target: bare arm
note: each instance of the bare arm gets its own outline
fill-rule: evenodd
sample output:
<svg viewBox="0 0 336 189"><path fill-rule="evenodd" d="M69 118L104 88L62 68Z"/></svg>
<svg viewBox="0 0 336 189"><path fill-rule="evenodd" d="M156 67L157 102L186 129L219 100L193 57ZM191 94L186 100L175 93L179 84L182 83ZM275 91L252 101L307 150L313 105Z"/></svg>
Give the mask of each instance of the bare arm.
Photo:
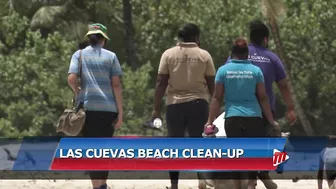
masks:
<svg viewBox="0 0 336 189"><path fill-rule="evenodd" d="M205 78L211 97L214 93L214 83L215 79L216 71L211 55L209 53L209 57L207 62L207 66L205 72Z"/></svg>
<svg viewBox="0 0 336 189"><path fill-rule="evenodd" d="M161 111L161 107L162 99L165 94L166 88L167 90L169 75L167 74L158 74L156 82L155 92L154 107L154 111L158 113L162 112Z"/></svg>
<svg viewBox="0 0 336 189"><path fill-rule="evenodd" d="M268 100L268 96L267 96L265 88L264 83L258 83L257 86L257 96L260 104L265 115L269 122L269 123L274 124L275 121L274 120L271 110L270 105Z"/></svg>
<svg viewBox="0 0 336 189"><path fill-rule="evenodd" d="M283 79L279 81L278 80L277 85L278 87L282 96L283 96L284 101L286 104L288 111L294 110L294 105L293 100L291 96L291 93L288 87L287 80L285 79Z"/></svg>
<svg viewBox="0 0 336 189"><path fill-rule="evenodd" d="M73 73L72 73L68 75L68 84L71 88L75 95L79 92L79 90L77 80L77 75Z"/></svg>
<svg viewBox="0 0 336 189"><path fill-rule="evenodd" d="M277 82L277 85L280 91L287 106L287 108L286 117L290 124L290 125L294 125L297 119L294 109L294 105L291 93L288 86L286 79L282 79Z"/></svg>
<svg viewBox="0 0 336 189"><path fill-rule="evenodd" d="M215 86L214 92L210 106L210 111L208 119L208 121L207 125L210 124L212 124L215 119L220 115L220 108L223 101L224 93L224 85L221 83L216 83Z"/></svg>
<svg viewBox="0 0 336 189"><path fill-rule="evenodd" d="M121 83L120 78L119 76L112 76L111 81L111 86L114 93L117 105L118 113L118 119L121 119L122 121L123 115L123 102L122 91L122 87Z"/></svg>
<svg viewBox="0 0 336 189"><path fill-rule="evenodd" d="M213 95L214 93L214 84L215 76L205 76L205 78L210 94Z"/></svg>

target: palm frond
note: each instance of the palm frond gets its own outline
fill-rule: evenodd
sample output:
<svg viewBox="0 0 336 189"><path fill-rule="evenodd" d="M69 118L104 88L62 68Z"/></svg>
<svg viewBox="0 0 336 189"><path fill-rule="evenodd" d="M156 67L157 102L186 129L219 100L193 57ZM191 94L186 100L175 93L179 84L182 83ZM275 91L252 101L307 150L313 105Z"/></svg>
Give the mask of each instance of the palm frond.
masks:
<svg viewBox="0 0 336 189"><path fill-rule="evenodd" d="M261 0L261 8L263 15L267 18L271 17L276 20L285 13L286 9L286 7L283 1L284 0Z"/></svg>
<svg viewBox="0 0 336 189"><path fill-rule="evenodd" d="M87 23L79 21L61 21L61 22L57 27L63 32L68 34L69 38L76 40L83 41L85 35L87 31Z"/></svg>
<svg viewBox="0 0 336 189"><path fill-rule="evenodd" d="M51 28L55 25L56 19L62 15L66 14L66 8L63 6L43 6L45 7L41 7L34 15L31 21L31 28L37 28L42 27Z"/></svg>

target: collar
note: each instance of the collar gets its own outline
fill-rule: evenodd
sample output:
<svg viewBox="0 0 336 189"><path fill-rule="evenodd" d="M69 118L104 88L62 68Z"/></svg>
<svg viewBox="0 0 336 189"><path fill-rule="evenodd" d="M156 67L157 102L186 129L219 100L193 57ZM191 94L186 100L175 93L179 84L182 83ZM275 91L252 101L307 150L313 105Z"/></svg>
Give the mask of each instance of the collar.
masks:
<svg viewBox="0 0 336 189"><path fill-rule="evenodd" d="M103 48L99 45L95 45L97 46L89 46L92 48L90 49L99 50Z"/></svg>
<svg viewBox="0 0 336 189"><path fill-rule="evenodd" d="M196 43L192 42L179 42L178 41L177 46L184 47L198 47L198 45Z"/></svg>
<svg viewBox="0 0 336 189"><path fill-rule="evenodd" d="M251 43L247 45L249 46L253 46L257 48L264 49L268 49L266 47L259 45Z"/></svg>
<svg viewBox="0 0 336 189"><path fill-rule="evenodd" d="M100 45L94 46L89 45L89 46L86 47L92 51L96 52L101 53L102 47Z"/></svg>
<svg viewBox="0 0 336 189"><path fill-rule="evenodd" d="M251 64L252 62L248 60L243 60L231 59L230 62L235 63L247 64Z"/></svg>

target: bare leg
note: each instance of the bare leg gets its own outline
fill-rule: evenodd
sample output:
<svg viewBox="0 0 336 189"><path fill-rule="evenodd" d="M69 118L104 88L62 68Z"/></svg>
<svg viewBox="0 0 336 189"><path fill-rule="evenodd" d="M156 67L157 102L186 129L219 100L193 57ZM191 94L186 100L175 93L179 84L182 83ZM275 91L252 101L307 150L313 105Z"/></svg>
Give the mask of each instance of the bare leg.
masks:
<svg viewBox="0 0 336 189"><path fill-rule="evenodd" d="M329 188L332 189L336 189L336 186L335 179L331 179L329 180L330 179L327 180Z"/></svg>
<svg viewBox="0 0 336 189"><path fill-rule="evenodd" d="M105 180L102 180L101 189L107 189L107 179L103 179Z"/></svg>
<svg viewBox="0 0 336 189"><path fill-rule="evenodd" d="M102 180L94 179L92 180L91 180L93 188L96 189L100 188L100 187L102 184Z"/></svg>
<svg viewBox="0 0 336 189"><path fill-rule="evenodd" d="M205 180L204 179L200 179L199 181L198 188L201 189L206 189L207 186Z"/></svg>
<svg viewBox="0 0 336 189"><path fill-rule="evenodd" d="M255 179L249 179L248 182L248 188L246 189L256 189L256 183L255 185L256 181Z"/></svg>
<svg viewBox="0 0 336 189"><path fill-rule="evenodd" d="M264 186L268 189L277 189L278 186L277 185L270 177L268 173L269 172L265 172L261 171L258 175L258 178L263 182Z"/></svg>
<svg viewBox="0 0 336 189"><path fill-rule="evenodd" d="M241 182L240 180L236 179L232 182L234 183L234 188L237 189L242 189Z"/></svg>

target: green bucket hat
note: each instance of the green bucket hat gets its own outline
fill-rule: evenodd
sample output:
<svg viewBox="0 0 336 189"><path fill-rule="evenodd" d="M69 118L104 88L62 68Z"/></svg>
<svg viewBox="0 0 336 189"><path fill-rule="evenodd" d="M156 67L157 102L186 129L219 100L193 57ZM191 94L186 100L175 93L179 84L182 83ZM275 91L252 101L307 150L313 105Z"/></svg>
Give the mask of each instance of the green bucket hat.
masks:
<svg viewBox="0 0 336 189"><path fill-rule="evenodd" d="M92 24L88 26L88 33L84 36L87 36L93 34L99 34L103 35L103 37L109 40L110 40L108 36L107 35L107 28L103 25L99 23L94 23L96 24Z"/></svg>

